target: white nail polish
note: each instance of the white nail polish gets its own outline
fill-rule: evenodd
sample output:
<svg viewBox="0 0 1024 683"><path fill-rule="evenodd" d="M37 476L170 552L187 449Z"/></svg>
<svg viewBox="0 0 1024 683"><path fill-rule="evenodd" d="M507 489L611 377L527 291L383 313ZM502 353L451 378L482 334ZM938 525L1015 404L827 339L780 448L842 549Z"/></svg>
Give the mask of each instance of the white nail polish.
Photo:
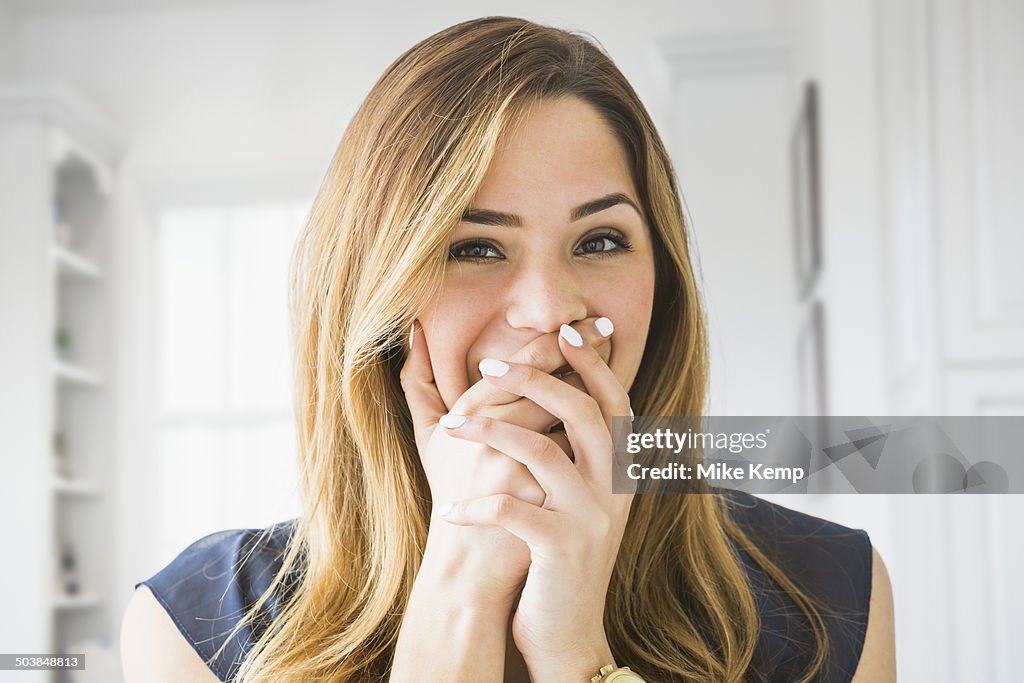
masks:
<svg viewBox="0 0 1024 683"><path fill-rule="evenodd" d="M595 326L603 337L608 337L614 332L614 326L611 320L606 317L600 317L595 322Z"/></svg>
<svg viewBox="0 0 1024 683"><path fill-rule="evenodd" d="M504 376L511 367L506 363L496 359L486 358L479 362L479 369L482 374L497 377Z"/></svg>
<svg viewBox="0 0 1024 683"><path fill-rule="evenodd" d="M466 422L467 418L465 415L461 415L449 413L442 416L439 420L439 424L444 427L454 429L462 426Z"/></svg>
<svg viewBox="0 0 1024 683"><path fill-rule="evenodd" d="M582 347L583 343L582 336L573 328L567 324L563 324L560 329L560 335L568 341L573 347Z"/></svg>
<svg viewBox="0 0 1024 683"><path fill-rule="evenodd" d="M453 502L448 504L443 504L438 506L439 515L443 517L450 515L456 505Z"/></svg>
<svg viewBox="0 0 1024 683"><path fill-rule="evenodd" d="M413 324L410 330L409 337L409 348L411 349L413 348L415 328L415 324Z"/></svg>
<svg viewBox="0 0 1024 683"><path fill-rule="evenodd" d="M631 406L630 405L630 409L631 421L635 421L635 417L634 412Z"/></svg>

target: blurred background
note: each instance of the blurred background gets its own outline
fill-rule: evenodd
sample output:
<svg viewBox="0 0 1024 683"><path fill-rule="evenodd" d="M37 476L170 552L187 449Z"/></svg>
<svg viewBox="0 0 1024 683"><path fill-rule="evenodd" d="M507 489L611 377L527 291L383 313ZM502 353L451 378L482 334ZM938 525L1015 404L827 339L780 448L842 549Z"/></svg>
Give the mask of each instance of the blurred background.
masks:
<svg viewBox="0 0 1024 683"><path fill-rule="evenodd" d="M221 528L259 527L297 515L285 277L290 249L344 127L380 73L413 43L459 20L505 13L591 34L605 47L646 103L674 159L690 216L711 322L713 353L711 415L1024 415L1024 248L1022 175L1024 102L1024 4L1018 0L641 0L633 3L448 1L441 6L290 0L0 0L0 487L4 548L0 652L87 652L88 669L73 680L119 681L117 638L121 615L136 582L155 573L192 541ZM774 501L868 531L889 567L895 595L898 662L901 681L1021 681L1024 591L1012 578L1024 563L1024 499L1016 496L775 496ZM43 672L21 672L17 681L60 680Z"/></svg>

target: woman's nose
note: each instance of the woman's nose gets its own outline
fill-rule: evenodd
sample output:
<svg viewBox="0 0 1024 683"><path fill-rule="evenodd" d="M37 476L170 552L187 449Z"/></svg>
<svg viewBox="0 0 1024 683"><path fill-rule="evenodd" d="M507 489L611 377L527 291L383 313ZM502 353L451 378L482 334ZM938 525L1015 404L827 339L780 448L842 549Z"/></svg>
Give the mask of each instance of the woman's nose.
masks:
<svg viewBox="0 0 1024 683"><path fill-rule="evenodd" d="M543 333L557 331L561 325L588 317L588 308L581 283L571 269L563 269L549 262L519 273L509 291L506 318L509 325L514 328L533 328Z"/></svg>

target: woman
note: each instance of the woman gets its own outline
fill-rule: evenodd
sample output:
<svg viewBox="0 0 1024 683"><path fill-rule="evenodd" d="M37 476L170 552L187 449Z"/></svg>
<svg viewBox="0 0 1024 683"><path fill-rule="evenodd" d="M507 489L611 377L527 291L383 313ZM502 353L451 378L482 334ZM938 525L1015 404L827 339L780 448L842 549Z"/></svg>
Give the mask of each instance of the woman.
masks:
<svg viewBox="0 0 1024 683"><path fill-rule="evenodd" d="M891 594L885 570L865 534L738 493L636 496L611 493L611 417L629 415L700 415L705 405L708 360L704 320L673 168L645 108L610 59L583 37L517 19L490 17L453 26L415 45L386 70L348 126L315 202L292 266L302 516L271 529L223 531L196 542L136 593L123 621L122 646L128 680L143 680L154 667L187 680L290 681L587 681L894 680Z"/></svg>

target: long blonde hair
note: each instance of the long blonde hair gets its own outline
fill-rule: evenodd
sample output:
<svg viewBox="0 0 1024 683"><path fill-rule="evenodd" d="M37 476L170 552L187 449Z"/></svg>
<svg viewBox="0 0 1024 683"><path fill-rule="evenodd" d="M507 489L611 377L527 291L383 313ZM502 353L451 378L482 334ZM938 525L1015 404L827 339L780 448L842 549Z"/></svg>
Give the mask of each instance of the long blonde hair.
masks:
<svg viewBox="0 0 1024 683"><path fill-rule="evenodd" d="M377 81L346 130L326 174L293 257L291 296L300 484L303 509L275 580L237 626L254 619L271 596L289 594L248 654L237 676L243 683L386 680L402 617L425 546L431 502L399 376L410 325L444 278L450 234L483 181L500 136L510 133L538 102L573 95L592 105L622 142L652 236L656 268L654 313L641 366L629 395L638 415L700 415L705 407L708 377L706 323L688 248L686 224L673 167L649 116L630 84L603 51L583 36L513 18L488 17L457 24L423 40L399 57ZM745 549L796 602L815 635L814 673L828 652L825 628L813 601L747 539L730 517L721 495L638 495L634 501L606 600L605 629L615 657L650 680L737 681L747 676L759 633L759 617L747 575L730 541Z"/></svg>

